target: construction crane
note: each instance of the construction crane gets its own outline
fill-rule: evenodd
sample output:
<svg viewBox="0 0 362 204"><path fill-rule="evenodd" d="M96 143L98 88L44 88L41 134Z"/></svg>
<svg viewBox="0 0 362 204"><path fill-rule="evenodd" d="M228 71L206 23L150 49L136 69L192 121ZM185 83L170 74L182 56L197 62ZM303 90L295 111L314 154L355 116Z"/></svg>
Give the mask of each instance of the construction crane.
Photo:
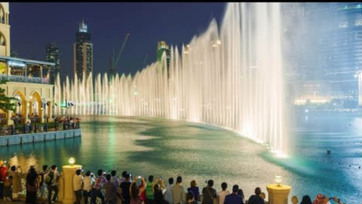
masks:
<svg viewBox="0 0 362 204"><path fill-rule="evenodd" d="M110 76L114 76L116 68L118 64L123 51L128 40L130 34L128 31L126 34L123 42L119 52L117 58L115 58L116 56L115 50L113 50L113 53L110 65L110 71L109 69L110 75Z"/></svg>

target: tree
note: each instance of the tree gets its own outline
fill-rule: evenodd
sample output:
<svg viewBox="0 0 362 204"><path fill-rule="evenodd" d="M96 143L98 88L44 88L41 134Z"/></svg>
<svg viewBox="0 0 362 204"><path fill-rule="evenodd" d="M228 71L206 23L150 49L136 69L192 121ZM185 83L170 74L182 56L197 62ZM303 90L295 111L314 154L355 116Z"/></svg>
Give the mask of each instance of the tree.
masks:
<svg viewBox="0 0 362 204"><path fill-rule="evenodd" d="M10 110L15 112L16 110L16 102L20 101L15 97L10 97L6 96L5 91L6 90L0 87L0 109L4 111ZM8 82L5 80L0 80L0 86L1 84L5 84Z"/></svg>

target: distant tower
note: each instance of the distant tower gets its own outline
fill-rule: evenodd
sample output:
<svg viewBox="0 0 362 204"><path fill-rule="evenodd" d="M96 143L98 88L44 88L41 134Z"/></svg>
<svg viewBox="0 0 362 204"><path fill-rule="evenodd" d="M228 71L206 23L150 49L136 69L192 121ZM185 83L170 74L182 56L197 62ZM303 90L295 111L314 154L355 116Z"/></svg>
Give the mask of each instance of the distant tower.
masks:
<svg viewBox="0 0 362 204"><path fill-rule="evenodd" d="M55 63L55 64L54 68L50 70L50 79L51 83L54 83L56 77L60 70L60 62L59 53L59 49L56 44L52 42L53 43L49 43L46 47L46 61Z"/></svg>
<svg viewBox="0 0 362 204"><path fill-rule="evenodd" d="M78 78L82 78L83 77L83 73L86 73L86 78L93 70L93 45L91 42L91 36L89 32L88 34L87 26L84 22L84 20L82 20L82 21L79 25L79 29L77 33L76 34L76 40L74 44L74 74L77 73Z"/></svg>
<svg viewBox="0 0 362 204"><path fill-rule="evenodd" d="M10 56L10 34L9 15L9 3L1 2L0 5L0 56Z"/></svg>
<svg viewBox="0 0 362 204"><path fill-rule="evenodd" d="M165 41L159 41L157 47L157 61L159 61L160 63L163 53L166 52L167 66L169 66L170 62L170 51L169 47L166 43Z"/></svg>

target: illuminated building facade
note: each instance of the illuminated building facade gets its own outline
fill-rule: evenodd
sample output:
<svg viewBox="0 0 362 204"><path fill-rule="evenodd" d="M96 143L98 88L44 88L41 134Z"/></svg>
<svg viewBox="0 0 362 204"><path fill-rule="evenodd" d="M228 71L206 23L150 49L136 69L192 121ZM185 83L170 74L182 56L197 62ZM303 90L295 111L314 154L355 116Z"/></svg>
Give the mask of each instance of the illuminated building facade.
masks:
<svg viewBox="0 0 362 204"><path fill-rule="evenodd" d="M9 13L9 3L1 2L0 5L0 33L2 42L0 46L0 80L7 80L6 84L1 84L0 87L4 89L7 96L17 98L18 102L14 101L16 105L16 111L4 110L0 109L0 121L1 125L12 125L16 117L20 123L25 123L31 119L34 122L44 122L45 119L53 120L52 115L54 103L53 88L54 86L49 82L50 69L54 68L54 63L19 58L10 56L10 36Z"/></svg>
<svg viewBox="0 0 362 204"><path fill-rule="evenodd" d="M163 53L164 53L165 51L166 55L167 66L169 66L170 62L170 49L166 42L164 41L159 41L157 47L157 61L160 62L162 58Z"/></svg>
<svg viewBox="0 0 362 204"><path fill-rule="evenodd" d="M322 97L329 100L322 100L339 104L344 108L356 108L358 99L358 79L356 73L362 66L362 3L301 3L285 4L283 8L283 12L292 18L285 20L284 36L291 43L286 54L285 58L289 60L287 73L288 83L292 85L291 92L292 98L301 101L300 99L310 100L307 96Z"/></svg>
<svg viewBox="0 0 362 204"><path fill-rule="evenodd" d="M54 69L51 69L50 72L50 79L51 83L54 83L56 77L60 70L60 64L59 49L55 43L49 43L46 47L46 60L47 62L51 62L55 64Z"/></svg>
<svg viewBox="0 0 362 204"><path fill-rule="evenodd" d="M82 21L79 25L79 29L77 33L76 34L76 40L74 44L74 74L77 74L78 78L83 78L83 75L86 74L86 78L93 70L93 45L91 41L91 35L88 31L87 25L83 22L85 21L83 19Z"/></svg>

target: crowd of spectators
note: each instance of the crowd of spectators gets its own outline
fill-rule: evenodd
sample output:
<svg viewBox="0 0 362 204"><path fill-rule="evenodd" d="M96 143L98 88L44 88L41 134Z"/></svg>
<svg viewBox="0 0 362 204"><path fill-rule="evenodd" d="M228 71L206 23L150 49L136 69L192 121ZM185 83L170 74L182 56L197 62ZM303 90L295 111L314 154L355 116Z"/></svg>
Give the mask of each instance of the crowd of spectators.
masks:
<svg viewBox="0 0 362 204"><path fill-rule="evenodd" d="M84 172L82 169L77 169L73 177L73 187L75 198L75 204L95 204L99 203L104 204L200 204L266 204L265 196L260 187L255 188L254 194L246 198L243 191L237 184L232 185L231 193L228 189L228 184L225 182L221 183L221 191L217 192L214 187L214 181L211 179L207 181L207 185L201 189L201 195L195 180L192 180L186 191L183 185L183 181L181 176L177 176L175 184L173 178L168 178L166 182L164 178L151 175L146 179L142 176L133 176L126 171L122 172L122 176L118 177L115 169L108 174L99 168L96 175L89 171ZM60 175L55 164L49 168L45 164L38 173L32 165L26 174L26 204L35 204L40 200L46 200L48 204L54 203L57 199L59 188L59 181ZM21 180L22 168L14 166L10 168L5 162L0 168L0 200L19 201L19 194L22 190ZM334 197L328 198L322 194L318 194L313 201L308 195L304 196L299 204L332 204L332 201L339 204L343 203L338 198ZM298 203L298 198L293 198L293 203Z"/></svg>
<svg viewBox="0 0 362 204"><path fill-rule="evenodd" d="M14 120L14 124L10 125L5 125L1 127L0 131L0 135L13 135L23 133L27 134L28 133L47 132L51 128L56 131L61 130L75 129L80 128L80 120L81 119L67 116L59 116L61 117L56 117L54 118L54 122L51 126L51 124L47 122L45 123L39 123L31 122L31 120L27 120L26 124L20 125L15 122L17 120Z"/></svg>

